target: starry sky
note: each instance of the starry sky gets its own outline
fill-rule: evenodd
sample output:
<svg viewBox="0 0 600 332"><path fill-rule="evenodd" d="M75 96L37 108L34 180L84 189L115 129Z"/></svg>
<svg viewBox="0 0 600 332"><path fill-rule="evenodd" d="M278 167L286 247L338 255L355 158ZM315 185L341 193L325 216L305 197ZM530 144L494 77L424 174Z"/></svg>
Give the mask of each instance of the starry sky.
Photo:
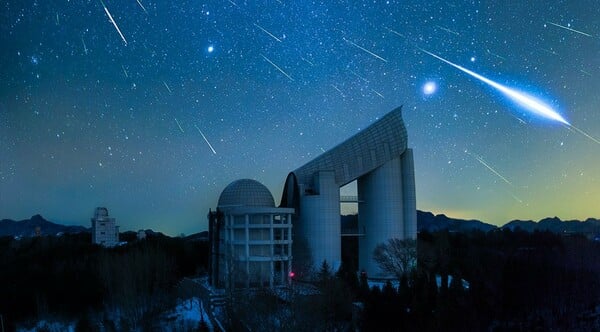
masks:
<svg viewBox="0 0 600 332"><path fill-rule="evenodd" d="M172 235L207 230L206 214L226 185L239 178L253 178L267 185L278 203L287 173L348 138L401 104L411 146L414 150L418 209L461 218L474 218L500 225L514 219L535 219L554 215L564 219L600 217L600 8L595 1L463 1L263 1L219 0L207 1L94 0L48 1L10 0L0 4L0 218L25 219L38 212L51 221L88 226L95 206L106 206L123 231L151 228ZM542 101L571 125L536 114L491 85L443 61L431 54ZM351 212L356 207L344 206L343 212ZM351 185L341 192L353 193Z"/></svg>

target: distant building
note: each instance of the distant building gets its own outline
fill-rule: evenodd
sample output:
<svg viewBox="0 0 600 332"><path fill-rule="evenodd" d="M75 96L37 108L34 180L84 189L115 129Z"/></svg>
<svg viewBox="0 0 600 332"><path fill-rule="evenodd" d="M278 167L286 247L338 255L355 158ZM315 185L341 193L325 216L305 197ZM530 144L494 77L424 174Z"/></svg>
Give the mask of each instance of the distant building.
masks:
<svg viewBox="0 0 600 332"><path fill-rule="evenodd" d="M97 207L95 211L94 216L91 220L92 226L92 242L106 247L112 247L116 246L119 242L119 228L120 227L116 226L115 218L110 218L108 212L107 208L103 207Z"/></svg>
<svg viewBox="0 0 600 332"><path fill-rule="evenodd" d="M221 193L216 211L208 211L211 258L210 282L214 287L223 288L273 287L287 284L291 275L292 253L292 216L294 208L279 208L275 206L273 196L267 188L256 180L242 179L231 183Z"/></svg>

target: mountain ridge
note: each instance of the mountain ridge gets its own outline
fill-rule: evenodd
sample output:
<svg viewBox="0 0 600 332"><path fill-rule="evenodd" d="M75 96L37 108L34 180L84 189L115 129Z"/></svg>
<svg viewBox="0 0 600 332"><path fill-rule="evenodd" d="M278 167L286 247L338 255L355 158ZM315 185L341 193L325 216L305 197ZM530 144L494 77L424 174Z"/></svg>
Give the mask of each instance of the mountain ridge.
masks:
<svg viewBox="0 0 600 332"><path fill-rule="evenodd" d="M432 232L446 230L453 232L465 232L475 230L486 232L499 229L520 230L528 232L541 231L549 231L554 233L569 234L577 233L584 234L600 234L600 219L590 218L583 220L562 220L556 216L544 218L538 221L517 219L512 220L501 226L492 225L476 219L467 220L449 217L444 214L435 214L431 212L417 210L418 231L427 231ZM78 225L64 225L47 220L39 214L35 214L31 218L18 221L7 219L0 220L0 236L7 236L28 237L36 235L36 228L40 227L40 235L56 235L62 233L73 233L90 232L92 228L88 228ZM342 232L357 230L357 215L341 215ZM187 236L191 238L206 238L208 234L204 231ZM148 229L144 230L152 235L165 235L161 232ZM121 233L135 232L136 231L125 231Z"/></svg>

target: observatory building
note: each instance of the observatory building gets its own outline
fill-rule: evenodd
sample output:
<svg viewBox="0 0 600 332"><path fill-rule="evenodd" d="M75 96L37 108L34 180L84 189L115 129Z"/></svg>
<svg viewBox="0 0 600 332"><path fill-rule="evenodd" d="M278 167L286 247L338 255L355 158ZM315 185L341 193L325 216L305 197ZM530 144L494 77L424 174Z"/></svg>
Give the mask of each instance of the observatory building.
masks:
<svg viewBox="0 0 600 332"><path fill-rule="evenodd" d="M413 152L407 146L407 133L401 114L401 108L397 108L357 134L317 157L303 166L289 173L284 188L281 206L294 208L294 252L309 252L303 259L295 259L294 269L299 272L313 270L325 261L335 269L341 264L340 187L356 180L358 193L359 269L365 271L369 278L387 278L391 276L384 273L373 259L373 254L375 247L391 238L416 238L417 222Z"/></svg>
<svg viewBox="0 0 600 332"><path fill-rule="evenodd" d="M359 264L358 269L366 272L370 279L390 278L394 277L382 271L373 259L373 253L376 246L392 238L416 238L417 224L414 167L412 150L407 147L407 133L401 114L401 109L397 108L357 134L288 174L284 187L280 206L276 208L272 195L265 186L256 181L246 179L235 181L226 187L221 194L216 211L209 211L210 269L210 283L217 287L242 287L273 286L284 284L294 272L300 279L310 279L312 273L325 261L336 271L341 264L340 187L357 180L357 195L354 199L358 204ZM292 273L292 251L295 255Z"/></svg>
<svg viewBox="0 0 600 332"><path fill-rule="evenodd" d="M92 243L101 245L107 247L111 247L116 246L119 242L119 228L120 227L116 226L115 218L110 218L106 207L97 207L94 212L94 216L91 220L92 226Z"/></svg>
<svg viewBox="0 0 600 332"><path fill-rule="evenodd" d="M279 208L275 206L273 197L269 190L259 182L251 179L243 179L232 182L224 189L219 198L216 212L209 211L210 267L210 283L216 287L226 288L271 287L287 284L288 278L291 271L292 255L292 228L291 217L294 212L294 208Z"/></svg>

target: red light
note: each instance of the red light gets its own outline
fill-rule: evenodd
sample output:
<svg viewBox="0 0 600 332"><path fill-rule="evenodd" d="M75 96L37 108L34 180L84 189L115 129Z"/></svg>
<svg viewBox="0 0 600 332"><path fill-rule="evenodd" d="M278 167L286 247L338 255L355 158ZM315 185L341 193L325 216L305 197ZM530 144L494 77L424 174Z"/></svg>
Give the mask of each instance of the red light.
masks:
<svg viewBox="0 0 600 332"><path fill-rule="evenodd" d="M292 271L289 272L289 277L292 278L295 276L295 273Z"/></svg>

